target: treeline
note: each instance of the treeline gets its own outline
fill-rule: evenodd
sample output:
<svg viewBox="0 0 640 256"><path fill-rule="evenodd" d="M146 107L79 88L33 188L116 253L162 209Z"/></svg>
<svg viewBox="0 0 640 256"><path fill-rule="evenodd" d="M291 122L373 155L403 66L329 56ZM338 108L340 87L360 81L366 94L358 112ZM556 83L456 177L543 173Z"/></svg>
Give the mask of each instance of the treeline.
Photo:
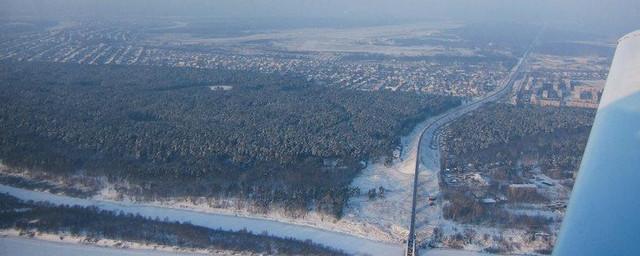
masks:
<svg viewBox="0 0 640 256"><path fill-rule="evenodd" d="M247 231L236 232L210 229L185 223L160 221L147 218L137 215L100 210L94 207L64 206L58 206L42 203L25 202L5 194L0 194L0 229L16 229L25 233L34 231L55 234L69 234L75 236L85 236L91 240L108 239L141 243L152 243L169 246L176 246L184 248L192 248L218 250L226 250L271 255L346 255L345 253L308 241L273 237L266 234L253 234Z"/></svg>
<svg viewBox="0 0 640 256"><path fill-rule="evenodd" d="M352 190L348 186L361 167L359 162L366 159L387 158L399 143L400 135L409 132L417 122L460 103L456 98L393 92L367 92L323 87L297 77L269 75L239 71L123 66L97 66L65 64L5 62L0 64L0 102L0 158L9 166L39 170L66 175L80 172L91 175L105 175L112 180L126 180L139 186L126 192L147 196L202 196L237 197L251 200L266 210L276 202L293 211L316 209L339 217ZM211 90L208 86L231 85L231 90ZM323 160L336 160L338 166L324 166Z"/></svg>

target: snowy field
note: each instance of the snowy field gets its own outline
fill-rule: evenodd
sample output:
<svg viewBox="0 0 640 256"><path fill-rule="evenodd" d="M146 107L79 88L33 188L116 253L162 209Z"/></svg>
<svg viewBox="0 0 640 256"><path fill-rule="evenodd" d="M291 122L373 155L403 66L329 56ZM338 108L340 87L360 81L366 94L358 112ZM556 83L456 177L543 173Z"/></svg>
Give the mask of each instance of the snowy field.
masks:
<svg viewBox="0 0 640 256"><path fill-rule="evenodd" d="M354 222L365 222L390 235L394 241L401 242L407 238L411 213L413 177L414 176L417 151L420 135L424 129L439 119L443 115L430 118L416 126L412 133L402 138L402 151L399 158L394 161L390 166L386 166L382 163L369 163L367 168L353 181L352 186L357 187L364 192L374 188L385 187L385 197L369 200L366 195L351 199L346 210L345 218ZM437 172L439 168L437 150L431 150L429 147L436 124L427 131L422 147L421 165L419 181L418 198L425 199L429 196L438 194L439 189ZM442 216L438 206L434 206L429 209L424 205L418 204L419 216L418 225L427 223L427 219L435 220Z"/></svg>

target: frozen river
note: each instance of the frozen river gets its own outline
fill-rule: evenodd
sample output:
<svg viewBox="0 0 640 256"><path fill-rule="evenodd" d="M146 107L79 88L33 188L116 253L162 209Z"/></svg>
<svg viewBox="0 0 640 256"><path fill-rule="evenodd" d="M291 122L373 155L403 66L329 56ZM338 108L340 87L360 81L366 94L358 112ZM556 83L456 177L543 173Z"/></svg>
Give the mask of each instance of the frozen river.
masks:
<svg viewBox="0 0 640 256"><path fill-rule="evenodd" d="M0 255L7 256L11 255L30 256L152 256L168 256L185 255L194 256L200 254L175 253L158 251L131 249L123 249L109 248L87 245L40 240L23 238L9 237L0 237Z"/></svg>
<svg viewBox="0 0 640 256"><path fill-rule="evenodd" d="M385 243L322 229L264 219L242 217L238 216L206 213L183 209L176 209L125 203L84 199L56 195L49 193L26 190L0 184L0 193L7 193L23 200L29 200L47 202L59 205L95 206L101 209L136 214L147 217L165 219L172 221L188 222L194 225L215 229L232 230L236 231L243 229L256 233L267 232L271 235L279 237L289 237L301 240L308 240L342 250L348 253L361 255L365 254L374 255L402 255L403 247L399 244L393 244Z"/></svg>

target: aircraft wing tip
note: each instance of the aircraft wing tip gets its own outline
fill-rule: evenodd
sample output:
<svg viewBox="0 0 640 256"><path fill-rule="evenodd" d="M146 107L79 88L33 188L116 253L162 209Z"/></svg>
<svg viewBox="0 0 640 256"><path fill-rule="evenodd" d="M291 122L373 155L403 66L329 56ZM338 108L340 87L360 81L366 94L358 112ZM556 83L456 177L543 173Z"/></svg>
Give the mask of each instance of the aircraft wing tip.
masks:
<svg viewBox="0 0 640 256"><path fill-rule="evenodd" d="M626 40L633 38L640 37L640 30L637 30L627 34L619 39L618 41L619 43Z"/></svg>

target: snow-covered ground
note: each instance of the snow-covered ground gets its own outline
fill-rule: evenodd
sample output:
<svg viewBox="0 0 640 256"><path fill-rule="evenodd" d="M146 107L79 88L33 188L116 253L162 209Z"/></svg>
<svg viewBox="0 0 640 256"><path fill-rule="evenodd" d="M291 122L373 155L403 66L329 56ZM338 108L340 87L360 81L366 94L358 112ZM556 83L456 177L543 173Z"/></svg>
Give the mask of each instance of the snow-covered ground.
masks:
<svg viewBox="0 0 640 256"><path fill-rule="evenodd" d="M11 255L30 256L149 256L153 255L155 256L200 255L204 254L169 252L153 250L134 249L130 248L125 249L95 246L90 245L64 242L56 242L38 239L32 239L9 236L0 237L0 255L13 256Z"/></svg>
<svg viewBox="0 0 640 256"><path fill-rule="evenodd" d="M220 199L200 197L187 198L183 197L175 198L162 198L152 201L136 201L136 200L118 193L112 184L105 183L104 188L96 195L92 199L99 201L116 202L124 202L130 204L152 206L161 208L180 209L186 209L204 213L229 215L270 220L334 232L338 232L365 239L388 243L400 244L402 236L394 236L385 229L381 229L378 225L374 225L357 215L350 215L338 220L331 216L327 216L315 211L308 212L303 218L293 218L282 209L274 207L267 213L258 213L251 210L249 205L236 198L226 198Z"/></svg>
<svg viewBox="0 0 640 256"><path fill-rule="evenodd" d="M382 163L369 163L367 168L353 181L352 186L359 187L363 192L381 186L385 188L385 197L369 200L366 195L358 198L354 197L350 200L345 219L349 219L355 222L363 222L368 223L387 233L396 241L400 242L407 238L411 213L413 177L415 172L415 165L420 134L429 126L424 138L421 153L421 164L419 174L418 198L426 200L431 196L437 197L439 190L438 178L439 164L438 150L434 150L429 147L435 131L439 125L430 125L435 122L441 123L441 117L451 114L448 112L439 116L432 117L416 126L412 133L402 138L402 150L399 158L394 161L390 166L386 166ZM425 231L430 234L435 223L442 218L442 210L438 203L430 207L426 201L420 201L417 206L417 227L419 237Z"/></svg>
<svg viewBox="0 0 640 256"><path fill-rule="evenodd" d="M361 197L354 197L350 199L344 218L353 222L360 222L367 223L388 234L393 241L401 242L407 238L408 231L411 213L412 199L412 188L419 137L421 133L429 124L433 122L434 118L433 118L419 124L409 135L402 138L402 150L399 158L394 161L391 165L387 166L380 162L369 163L366 169L352 182L352 186L357 187L363 192L381 187L385 188L385 196L370 200L365 192Z"/></svg>
<svg viewBox="0 0 640 256"><path fill-rule="evenodd" d="M209 228L235 231L245 229L254 233L261 233L266 232L277 237L290 237L302 240L310 239L315 242L336 248L352 254L391 255L398 255L402 253L402 246L398 244L384 243L350 235L306 226L298 225L265 219L199 212L191 210L166 208L130 203L105 201L75 198L47 193L20 189L0 184L0 192L9 194L23 200L43 201L61 205L95 206L101 209L128 213L139 214L146 217L165 219L172 221L188 222L192 224Z"/></svg>
<svg viewBox="0 0 640 256"><path fill-rule="evenodd" d="M428 256L478 256L483 255L488 256L492 254L481 253L477 252L458 250L450 249L431 249L433 250L428 250L421 254L419 255Z"/></svg>
<svg viewBox="0 0 640 256"><path fill-rule="evenodd" d="M402 150L399 158L394 161L390 166L386 166L382 163L369 163L368 167L353 181L352 186L358 187L363 191L382 186L385 190L385 197L372 200L365 198L352 198L346 211L346 219L350 219L354 222L366 222L389 234L396 241L405 241L408 231L411 212L413 178L420 135L424 130L425 132L421 147L418 192L418 197L416 217L416 227L418 240L424 241L430 236L434 228L442 225L442 203L440 199L439 174L440 165L439 150L431 147L437 139L434 135L441 126L480 107L483 103L499 99L496 94L450 110L440 115L432 117L416 126L410 134L402 138ZM428 200L429 196L435 199L432 206Z"/></svg>

